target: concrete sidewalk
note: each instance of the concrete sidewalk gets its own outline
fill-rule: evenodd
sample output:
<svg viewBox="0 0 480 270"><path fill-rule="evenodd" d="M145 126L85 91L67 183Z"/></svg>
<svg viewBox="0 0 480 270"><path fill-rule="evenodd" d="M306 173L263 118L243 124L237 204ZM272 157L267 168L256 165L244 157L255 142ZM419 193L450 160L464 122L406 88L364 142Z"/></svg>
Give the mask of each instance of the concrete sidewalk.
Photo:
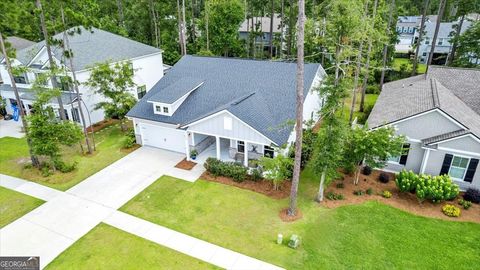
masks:
<svg viewBox="0 0 480 270"><path fill-rule="evenodd" d="M67 191L63 192L28 181L0 174L0 186L15 190L46 201L45 203L0 230L0 256L40 256L41 269L47 265L66 249L100 223L104 222L131 233L220 267L231 269L281 269L275 266L166 228L115 210L125 203L166 173L173 173L172 168L184 157L179 154L158 149L143 147L97 173Z"/></svg>

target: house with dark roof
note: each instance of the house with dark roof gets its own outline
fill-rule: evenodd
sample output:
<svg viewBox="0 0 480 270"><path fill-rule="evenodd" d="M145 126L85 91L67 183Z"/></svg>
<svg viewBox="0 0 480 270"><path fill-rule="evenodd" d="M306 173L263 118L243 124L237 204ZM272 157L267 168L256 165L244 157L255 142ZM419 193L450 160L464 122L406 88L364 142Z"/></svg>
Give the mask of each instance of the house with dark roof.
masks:
<svg viewBox="0 0 480 270"><path fill-rule="evenodd" d="M162 51L159 49L97 28L87 29L81 28L81 32L69 37L70 46L73 53L73 69L80 84L79 89L83 105L90 116L91 121L87 122L87 126L103 120L104 116L103 110L94 110L95 105L104 98L83 84L89 79L91 70L96 64L107 62L114 64L119 62L130 61L133 67L135 88L131 89L131 93L140 100L163 76L163 70ZM13 65L26 67L29 71L14 78L20 94L21 104L28 115L36 96L31 87L36 77L47 70L49 65L45 42L41 41L17 50L16 58L11 60ZM78 104L72 86L66 82L67 77L72 78L72 71L69 64L65 58L61 47L52 45L52 53L55 62L67 71L57 78L62 91L61 96L68 120L80 122ZM6 101L7 113L12 113L12 105L17 106L10 79L5 66L4 59L0 56L0 73L4 80L4 84L0 86L0 94ZM53 99L50 105L54 108L59 108L57 99ZM59 33L53 37L58 40L62 40L65 33ZM48 86L51 87L51 81Z"/></svg>
<svg viewBox="0 0 480 270"><path fill-rule="evenodd" d="M246 41L248 44L249 40L249 36L254 32L256 33L254 44L257 48L267 52L269 51L270 41L271 39L275 39L275 35L282 36L286 33L282 33L281 23L281 15L275 13L273 17L273 36L270 36L270 26L271 20L270 16L260 17L256 17L246 18L240 26L239 29L239 38ZM273 55L278 55L284 44L280 45L282 46L273 45ZM286 31L286 26L283 30Z"/></svg>
<svg viewBox="0 0 480 270"><path fill-rule="evenodd" d="M193 149L198 153L197 162L203 162L209 157L215 157L222 160L236 161L248 166L250 160L257 159L262 156L273 156L275 148L290 144L294 139L294 127L292 123L295 119L296 93L295 89L296 67L295 63L195 56L188 55L181 58L169 71L136 105L127 115L133 122L138 143L182 153L190 160L190 153ZM317 89L326 74L320 64L305 64L305 82L304 119L318 120L317 112L322 104Z"/></svg>
<svg viewBox="0 0 480 270"><path fill-rule="evenodd" d="M480 167L479 163L480 155L480 70L476 69L454 68L431 66L427 75L421 75L385 84L379 97L367 121L369 128L373 129L384 126L393 126L398 134L406 135L408 142L403 146L406 150L402 156L392 157L387 163L385 170L398 172L403 169L412 170L417 173L436 175L449 174L462 190L472 186L480 188Z"/></svg>
<svg viewBox="0 0 480 270"><path fill-rule="evenodd" d="M14 36L11 36L6 39L6 40L10 45L13 48L17 50L21 50L22 49L30 46L34 44L35 44L35 42L22 38ZM3 82L3 80L1 74L0 75L0 84L4 83ZM0 58L2 58L2 55L0 51Z"/></svg>

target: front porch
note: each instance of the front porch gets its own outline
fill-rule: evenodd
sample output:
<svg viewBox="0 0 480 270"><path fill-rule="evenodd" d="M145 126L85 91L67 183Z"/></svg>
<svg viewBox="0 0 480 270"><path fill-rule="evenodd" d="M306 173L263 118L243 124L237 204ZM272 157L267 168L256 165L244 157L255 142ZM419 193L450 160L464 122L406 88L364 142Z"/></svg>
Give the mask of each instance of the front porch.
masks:
<svg viewBox="0 0 480 270"><path fill-rule="evenodd" d="M273 148L267 145L245 141L242 141L223 137L190 132L187 131L188 142L187 160L192 159L190 155L192 150L196 150L198 153L194 161L203 164L209 157L213 157L223 161L240 163L247 167L255 167L255 161L259 159L263 156L267 156L274 157L274 152Z"/></svg>

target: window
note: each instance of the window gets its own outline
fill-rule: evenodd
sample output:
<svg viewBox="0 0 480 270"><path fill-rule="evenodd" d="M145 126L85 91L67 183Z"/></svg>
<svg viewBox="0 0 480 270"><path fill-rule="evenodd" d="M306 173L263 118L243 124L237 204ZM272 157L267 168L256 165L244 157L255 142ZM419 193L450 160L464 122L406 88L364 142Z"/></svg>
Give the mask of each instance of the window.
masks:
<svg viewBox="0 0 480 270"><path fill-rule="evenodd" d="M71 110L73 121L80 123L79 111L78 108L72 108Z"/></svg>
<svg viewBox="0 0 480 270"><path fill-rule="evenodd" d="M395 156L393 157L389 157L388 160L389 162L394 163L399 163L400 161L400 157L402 156Z"/></svg>
<svg viewBox="0 0 480 270"><path fill-rule="evenodd" d="M145 97L146 91L146 86L144 85L137 87L137 95L138 99L141 99L144 95Z"/></svg>
<svg viewBox="0 0 480 270"><path fill-rule="evenodd" d="M396 163L402 165L406 165L406 162L407 160L410 147L410 144L406 143L407 144L403 144L401 149L402 149L401 155L388 158L388 162L392 163Z"/></svg>
<svg viewBox="0 0 480 270"><path fill-rule="evenodd" d="M425 43L426 45L430 44L430 38L428 37L425 38Z"/></svg>
<svg viewBox="0 0 480 270"><path fill-rule="evenodd" d="M470 160L467 158L456 156L454 156L451 164L450 169L448 174L453 178L463 180L465 176L468 166Z"/></svg>
<svg viewBox="0 0 480 270"><path fill-rule="evenodd" d="M162 112L162 107L158 105L156 105L155 108L156 111L160 113Z"/></svg>
<svg viewBox="0 0 480 270"><path fill-rule="evenodd" d="M167 107L163 107L163 113L168 114L169 112L169 108Z"/></svg>
<svg viewBox="0 0 480 270"><path fill-rule="evenodd" d="M274 156L274 149L272 147L268 146L264 146L264 156L267 157L273 158Z"/></svg>
<svg viewBox="0 0 480 270"><path fill-rule="evenodd" d="M237 151L241 153L244 153L245 151L245 145L244 141L238 141L237 144Z"/></svg>
<svg viewBox="0 0 480 270"><path fill-rule="evenodd" d="M18 76L14 76L14 79L15 83L24 84L28 84L29 82L28 83L28 78L25 72L24 74L22 74Z"/></svg>
<svg viewBox="0 0 480 270"><path fill-rule="evenodd" d="M67 76L63 76L61 77L56 77L57 85L58 89L59 87L61 91L66 91L66 92L74 90L73 89L73 83L71 78Z"/></svg>
<svg viewBox="0 0 480 270"><path fill-rule="evenodd" d="M444 39L445 38L439 38L438 44L439 46L443 45Z"/></svg>
<svg viewBox="0 0 480 270"><path fill-rule="evenodd" d="M421 55L423 56L427 56L427 52L425 52Z"/></svg>
<svg viewBox="0 0 480 270"><path fill-rule="evenodd" d="M224 117L224 129L228 130L232 130L232 118L230 117Z"/></svg>

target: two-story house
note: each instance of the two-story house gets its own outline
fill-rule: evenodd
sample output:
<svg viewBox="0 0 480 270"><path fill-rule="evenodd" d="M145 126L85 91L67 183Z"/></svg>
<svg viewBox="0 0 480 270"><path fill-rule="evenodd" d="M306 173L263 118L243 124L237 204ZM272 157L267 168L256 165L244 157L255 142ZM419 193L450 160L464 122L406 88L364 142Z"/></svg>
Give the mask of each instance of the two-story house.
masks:
<svg viewBox="0 0 480 270"><path fill-rule="evenodd" d="M89 79L91 71L95 64L108 61L114 63L125 61L130 61L134 70L134 75L133 79L136 87L130 91L138 99L142 98L163 76L162 50L158 49L100 29L93 28L90 30L82 29L81 33L69 37L70 46L73 53L73 68L78 82L83 108L88 113L87 126L105 119L103 110L94 110L95 104L105 99L84 84ZM20 94L21 103L27 114L31 113L32 105L37 95L31 88L36 77L41 73L45 72L49 65L48 56L44 41L42 41L17 51L16 58L11 60L13 65L27 67L28 71L14 78ZM52 53L56 64L66 69L66 73L56 78L62 91L61 98L68 119L80 122L77 98L67 77L72 78L72 72L61 48L52 45ZM0 96L5 99L7 113L12 113L12 105L18 107L4 61L3 57L0 61L0 72L4 80L4 84L0 85ZM57 99L52 99L50 105L54 108L60 108ZM62 40L63 32L53 37L58 40ZM51 81L47 85L51 87Z"/></svg>
<svg viewBox="0 0 480 270"><path fill-rule="evenodd" d="M249 41L249 37L252 33L252 31L256 33L254 43L257 48L267 52L269 51L270 40L275 38L275 35L281 35L281 19L279 14L274 14L273 23L273 36L270 36L270 29L271 17L255 17L247 19L242 23L239 29L239 38L244 40ZM282 48L278 48L274 43L273 55L278 55Z"/></svg>

